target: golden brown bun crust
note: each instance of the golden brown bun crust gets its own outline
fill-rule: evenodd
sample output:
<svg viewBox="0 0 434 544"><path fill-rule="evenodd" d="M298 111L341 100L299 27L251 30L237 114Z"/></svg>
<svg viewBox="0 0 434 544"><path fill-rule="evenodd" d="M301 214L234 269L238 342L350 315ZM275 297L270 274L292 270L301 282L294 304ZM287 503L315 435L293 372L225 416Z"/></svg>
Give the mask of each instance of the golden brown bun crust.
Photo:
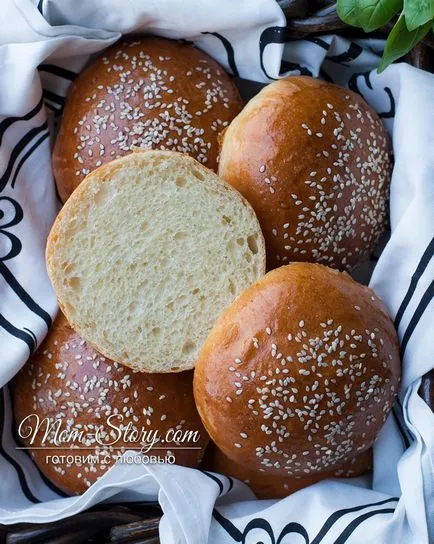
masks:
<svg viewBox="0 0 434 544"><path fill-rule="evenodd" d="M163 438L170 428L199 432L200 439L185 444L201 449L183 449L171 450L169 442L166 448L150 450L146 455L165 456L169 450L175 455L177 464L196 467L202 458L208 439L195 407L192 390L192 372L175 374L152 374L136 373L103 357L86 344L71 328L60 312L47 337L37 352L14 379L12 388L16 425L31 414L37 414L41 421L47 416L52 421L57 417L61 417L62 423L61 429L82 429L85 435L95 433L95 428L103 425L108 432L107 418L110 414L119 413L124 417L123 422L113 416L113 426L127 425L131 421L131 429L157 430ZM59 447L54 451L30 450L33 459L45 476L67 494L81 494L107 470L113 461L102 454L99 463L86 466L46 463L46 455L95 454L97 450L69 450ZM121 438L110 448L100 446L99 451L120 454L130 448L140 448L141 444ZM45 428L43 424L32 446L41 446ZM22 440L24 446L30 447L30 438ZM51 438L44 445L53 446ZM35 419L28 422L35 426ZM95 446L95 441L88 446Z"/></svg>
<svg viewBox="0 0 434 544"><path fill-rule="evenodd" d="M271 272L244 291L219 318L202 349L195 369L194 392L197 407L210 437L230 459L252 470L266 469L269 474L306 476L315 473L333 471L371 446L392 407L399 383L400 363L396 332L383 304L372 290L353 281L348 275L317 264L295 263Z"/></svg>
<svg viewBox="0 0 434 544"><path fill-rule="evenodd" d="M318 482L327 478L347 478L361 476L372 469L372 450L370 449L360 454L337 470L326 473L313 474L309 476L296 477L271 475L264 472L259 472L253 471L228 459L211 441L206 450L202 464L202 468L209 471L221 473L235 478L247 484L259 499L276 499L283 498L301 489Z"/></svg>
<svg viewBox="0 0 434 544"><path fill-rule="evenodd" d="M223 134L219 165L219 175L240 191L256 210L266 241L268 265L269 269L294 261L318 262L338 269L350 269L366 258L375 246L387 220L387 201L391 170L389 138L378 116L360 96L344 88L308 77L288 77L266 87L252 99Z"/></svg>
<svg viewBox="0 0 434 544"><path fill-rule="evenodd" d="M242 102L236 87L221 67L206 54L191 45L165 39L149 37L132 42L119 42L90 64L72 84L62 118L53 153L53 170L60 196L63 203L89 172L99 166L128 153L135 147L172 150L188 153L211 169L216 169L218 149L217 137L219 133L241 110Z"/></svg>

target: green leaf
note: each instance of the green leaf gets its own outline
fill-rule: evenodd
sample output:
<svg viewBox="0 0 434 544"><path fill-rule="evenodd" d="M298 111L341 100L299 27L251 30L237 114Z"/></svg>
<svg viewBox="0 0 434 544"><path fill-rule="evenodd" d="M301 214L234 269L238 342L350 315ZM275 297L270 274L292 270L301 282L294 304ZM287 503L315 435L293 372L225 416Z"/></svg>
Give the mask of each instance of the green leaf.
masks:
<svg viewBox="0 0 434 544"><path fill-rule="evenodd" d="M409 31L413 31L418 27L423 25L434 18L434 0L404 0L404 12L406 25Z"/></svg>
<svg viewBox="0 0 434 544"><path fill-rule="evenodd" d="M404 16L402 13L400 17L390 33L386 42L383 57L377 70L379 74L394 61L408 53L418 42L422 40L431 29L432 23L428 22L424 25L419 27L415 30L410 32L406 25Z"/></svg>
<svg viewBox="0 0 434 544"><path fill-rule="evenodd" d="M338 0L336 8L338 15L342 21L352 26L361 27L360 15L359 10L359 2L356 0Z"/></svg>
<svg viewBox="0 0 434 544"><path fill-rule="evenodd" d="M403 0L337 0L337 12L340 18L345 22L350 25L363 28L364 32L370 32L383 26L393 18L403 8Z"/></svg>

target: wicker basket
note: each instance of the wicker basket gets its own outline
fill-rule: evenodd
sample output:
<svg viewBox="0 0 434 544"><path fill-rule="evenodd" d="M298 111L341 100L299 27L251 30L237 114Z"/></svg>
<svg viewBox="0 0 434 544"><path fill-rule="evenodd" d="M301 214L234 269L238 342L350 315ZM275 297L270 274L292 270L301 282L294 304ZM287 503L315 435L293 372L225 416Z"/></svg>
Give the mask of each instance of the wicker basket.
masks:
<svg viewBox="0 0 434 544"><path fill-rule="evenodd" d="M128 503L128 505L100 505L66 519L46 524L30 524L0 525L0 541L9 544L31 544L35 543L52 544L106 543L145 544L159 544L158 527L162 513L158 503ZM340 20L336 12L336 3L325 0L280 0L279 3L287 18L288 23L285 37L287 41L312 36L334 33L349 37L367 37L360 30L349 27ZM405 61L414 66L432 72L434 71L434 39L429 35L406 56ZM434 412L434 369L423 378L419 393ZM390 28L386 27L370 35L376 37L385 37Z"/></svg>

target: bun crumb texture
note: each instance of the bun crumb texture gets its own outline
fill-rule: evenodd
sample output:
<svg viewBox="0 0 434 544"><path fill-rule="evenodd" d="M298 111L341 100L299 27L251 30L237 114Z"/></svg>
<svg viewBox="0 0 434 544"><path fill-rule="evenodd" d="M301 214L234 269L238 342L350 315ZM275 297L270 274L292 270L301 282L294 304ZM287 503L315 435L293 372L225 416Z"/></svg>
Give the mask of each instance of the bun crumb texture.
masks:
<svg viewBox="0 0 434 544"><path fill-rule="evenodd" d="M219 314L249 285L264 274L265 264L264 242L256 216L248 203L232 188L219 179L214 173L186 155L172 152L149 151L136 152L93 171L74 193L59 214L49 236L46 253L47 267L60 306L72 327L98 351L108 358L137 370L148 372L175 372L193 368L201 346Z"/></svg>

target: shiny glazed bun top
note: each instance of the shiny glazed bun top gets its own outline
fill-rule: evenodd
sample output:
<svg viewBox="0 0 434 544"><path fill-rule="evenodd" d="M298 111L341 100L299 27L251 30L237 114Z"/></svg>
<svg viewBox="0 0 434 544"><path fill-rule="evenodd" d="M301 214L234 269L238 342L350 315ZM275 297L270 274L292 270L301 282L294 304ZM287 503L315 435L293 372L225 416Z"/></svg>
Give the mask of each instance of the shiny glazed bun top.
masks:
<svg viewBox="0 0 434 544"><path fill-rule="evenodd" d="M54 449L30 449L30 453L41 471L54 484L68 494L82 493L104 474L124 451L140 449L142 445L151 442L152 432L166 442L155 442L149 451L145 450L146 456L160 456L173 455L177 464L195 467L201 459L208 439L194 404L191 372L176 374L153 374L137 373L105 358L88 345L69 325L60 312L45 341L13 380L11 390L14 403L14 412L17 429L24 420L21 434L23 446L45 447ZM95 456L96 462L52 462L47 456L72 455ZM45 426L44 418L49 418L51 431L44 443ZM36 424L36 415L42 423L32 443ZM190 431L197 432L198 442L190 435ZM60 438L64 439L63 447L55 442ZM98 427L99 441L95 438ZM192 449L182 449L184 445ZM57 424L60 430L55 433ZM177 445L174 439L180 439Z"/></svg>
<svg viewBox="0 0 434 544"><path fill-rule="evenodd" d="M103 164L131 152L133 148L172 150L187 153L212 169L216 169L218 148L217 135L241 110L242 102L236 87L224 70L213 59L192 45L160 38L149 37L132 42L121 41L110 48L88 66L73 83L69 92L53 154L53 170L61 199L65 201L88 173Z"/></svg>
<svg viewBox="0 0 434 544"><path fill-rule="evenodd" d="M372 252L386 223L388 191L391 171L390 146L388 137L379 117L360 96L344 88L308 77L289 77L270 84L251 100L224 133L219 162L219 175L242 193L256 211L266 240L268 269L295 261L316 262L340 269L350 269L362 261Z"/></svg>
<svg viewBox="0 0 434 544"><path fill-rule="evenodd" d="M227 457L249 469L258 470L264 469L270 474L301 476L335 470L371 446L392 407L399 383L400 363L396 332L384 306L372 290L353 281L348 275L320 265L304 263L295 263L272 271L243 292L219 318L203 347L195 369L194 392L199 413L211 438Z"/></svg>

